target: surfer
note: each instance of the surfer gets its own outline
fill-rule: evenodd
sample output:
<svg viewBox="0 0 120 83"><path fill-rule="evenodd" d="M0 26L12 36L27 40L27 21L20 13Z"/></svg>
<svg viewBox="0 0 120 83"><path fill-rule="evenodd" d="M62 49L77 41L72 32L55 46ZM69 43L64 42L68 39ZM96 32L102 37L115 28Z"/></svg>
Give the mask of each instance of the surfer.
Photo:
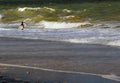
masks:
<svg viewBox="0 0 120 83"><path fill-rule="evenodd" d="M24 29L26 25L25 22L22 21L18 29L21 30L23 30Z"/></svg>
<svg viewBox="0 0 120 83"><path fill-rule="evenodd" d="M24 22L22 21L20 26L22 26L22 31L25 27Z"/></svg>

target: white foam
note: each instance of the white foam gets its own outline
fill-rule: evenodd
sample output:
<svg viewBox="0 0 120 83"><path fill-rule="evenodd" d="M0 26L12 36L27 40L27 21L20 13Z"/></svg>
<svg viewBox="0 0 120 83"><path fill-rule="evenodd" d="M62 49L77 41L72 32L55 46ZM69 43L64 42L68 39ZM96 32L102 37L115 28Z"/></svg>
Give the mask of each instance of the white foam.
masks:
<svg viewBox="0 0 120 83"><path fill-rule="evenodd" d="M65 16L65 18L72 18L76 16L73 15L69 15L71 16Z"/></svg>
<svg viewBox="0 0 120 83"><path fill-rule="evenodd" d="M71 13L72 11L67 9L63 9L63 12Z"/></svg>
<svg viewBox="0 0 120 83"><path fill-rule="evenodd" d="M0 66L15 67L18 68L22 68L27 69L25 68L29 69L40 70L52 72L58 72L63 73L67 73L71 74L69 73L74 74L79 74L90 75L99 76L103 78L110 79L111 80L120 81L120 77L117 76L112 74L113 75L107 75L97 74L89 73L81 72L71 71L57 70L53 69L49 69L37 67L33 66L35 67L32 66L24 65L10 64L0 63Z"/></svg>
<svg viewBox="0 0 120 83"><path fill-rule="evenodd" d="M114 74L110 74L112 75L102 75L103 78L105 78L113 80L120 81L120 77Z"/></svg>
<svg viewBox="0 0 120 83"><path fill-rule="evenodd" d="M0 19L4 18L3 17L2 13L1 15L0 13Z"/></svg>
<svg viewBox="0 0 120 83"><path fill-rule="evenodd" d="M62 40L64 41L72 43L81 43L86 44L84 43L93 44L100 44L105 45L116 46L120 46L120 40L117 40L115 41L111 39L107 40L109 39L105 39L93 38L95 39L89 38L82 38L80 39L72 39Z"/></svg>
<svg viewBox="0 0 120 83"><path fill-rule="evenodd" d="M82 26L83 25L90 24L92 23L86 22L78 23L74 23L60 22L51 22L45 21L41 21L38 25L42 26L40 27L49 28L55 29L68 28L77 28Z"/></svg>
<svg viewBox="0 0 120 83"><path fill-rule="evenodd" d="M91 27L85 28L76 28L74 27L79 27L84 24L87 24L87 22L79 23L73 23L59 22L55 22L41 21L41 22L36 24L33 26L32 27L32 23L28 23L26 28L22 31L18 31L17 29L20 24L21 23L5 24L0 24L0 36L15 37L21 38L38 39L50 40L57 41L61 41L75 43L80 43L97 44L107 45L116 46L120 46L120 28L101 28L101 26L98 26L99 24L96 25Z"/></svg>
<svg viewBox="0 0 120 83"><path fill-rule="evenodd" d="M73 43L88 43L91 42L86 40L86 39L68 39L63 41L67 41Z"/></svg>
<svg viewBox="0 0 120 83"><path fill-rule="evenodd" d="M22 12L25 11L26 8L18 8L18 11Z"/></svg>
<svg viewBox="0 0 120 83"><path fill-rule="evenodd" d="M76 16L72 15L68 15L70 16L65 16L59 18L64 19L74 18Z"/></svg>
<svg viewBox="0 0 120 83"><path fill-rule="evenodd" d="M1 28L0 27L1 32L3 30L7 30L9 29Z"/></svg>
<svg viewBox="0 0 120 83"><path fill-rule="evenodd" d="M55 10L55 9L47 7L42 7L44 8L38 7L33 8L31 7L24 7L22 8L18 8L18 11L22 12L26 10L35 10L46 9L52 12L56 11Z"/></svg>
<svg viewBox="0 0 120 83"><path fill-rule="evenodd" d="M120 40L115 40L117 41L111 41L107 43L107 45L118 46L120 46Z"/></svg>
<svg viewBox="0 0 120 83"><path fill-rule="evenodd" d="M44 8L54 12L57 11L55 9L47 7L44 7Z"/></svg>
<svg viewBox="0 0 120 83"><path fill-rule="evenodd" d="M26 9L31 10L37 10L42 8L38 7L34 8L30 7L25 7L21 8L18 8L18 11L22 12L26 10Z"/></svg>

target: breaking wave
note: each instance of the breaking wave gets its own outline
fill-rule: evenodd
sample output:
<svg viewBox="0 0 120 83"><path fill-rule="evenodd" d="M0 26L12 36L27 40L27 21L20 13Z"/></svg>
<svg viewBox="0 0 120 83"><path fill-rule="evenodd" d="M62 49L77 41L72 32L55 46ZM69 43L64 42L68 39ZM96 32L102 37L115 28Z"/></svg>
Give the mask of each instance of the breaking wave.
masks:
<svg viewBox="0 0 120 83"><path fill-rule="evenodd" d="M18 7L20 8L10 9L2 11L2 13L4 16L4 18L0 19L4 22L8 22L15 21L24 20L28 18L31 20L29 21L35 22L39 22L43 20L50 21L57 21L61 22L65 21L69 22L67 21L80 21L81 19L81 17L80 16L75 14L76 12L71 11L73 10L63 9L56 9L48 7L34 7L36 8L30 7L22 7L24 8Z"/></svg>
<svg viewBox="0 0 120 83"><path fill-rule="evenodd" d="M47 7L42 7L44 8L39 7L35 8L29 7L24 7L22 8L18 8L18 11L23 12L26 10L41 10L45 9L51 11L53 11L54 13L55 9Z"/></svg>
<svg viewBox="0 0 120 83"><path fill-rule="evenodd" d="M120 46L120 28L114 28L120 25L120 23L118 22L103 22L99 23L81 22L76 23L64 22L56 22L42 21L38 23L27 23L27 27L22 31L18 30L17 28L19 27L20 23L16 23L10 24L12 23L8 24L9 23L3 24L1 22L0 27L0 36L7 37L28 38L26 39L39 39L48 40L59 41L75 43L80 43L97 44L107 45L116 46Z"/></svg>
<svg viewBox="0 0 120 83"><path fill-rule="evenodd" d="M81 22L77 23L63 22L50 22L46 21L42 21L36 24L40 26L43 28L51 28L55 29L68 28L77 28L86 27L84 26L89 27L93 25L89 22L82 22L80 23Z"/></svg>
<svg viewBox="0 0 120 83"><path fill-rule="evenodd" d="M4 15L0 14L0 20L4 17L2 16Z"/></svg>

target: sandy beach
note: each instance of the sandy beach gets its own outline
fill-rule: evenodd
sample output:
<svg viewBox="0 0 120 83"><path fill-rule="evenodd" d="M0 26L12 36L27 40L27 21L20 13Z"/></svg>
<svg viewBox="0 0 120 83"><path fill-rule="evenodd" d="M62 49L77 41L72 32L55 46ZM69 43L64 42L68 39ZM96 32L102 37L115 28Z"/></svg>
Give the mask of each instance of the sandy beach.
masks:
<svg viewBox="0 0 120 83"><path fill-rule="evenodd" d="M50 69L60 70L71 71L82 72L100 74L111 74L120 75L120 49L119 47L115 47L99 45L81 44L75 44L64 42L47 41L43 40L35 40L25 39L11 38L1 37L0 40L0 63L5 63L30 66L36 67L40 67ZM0 68L1 70L3 69L1 68Z"/></svg>

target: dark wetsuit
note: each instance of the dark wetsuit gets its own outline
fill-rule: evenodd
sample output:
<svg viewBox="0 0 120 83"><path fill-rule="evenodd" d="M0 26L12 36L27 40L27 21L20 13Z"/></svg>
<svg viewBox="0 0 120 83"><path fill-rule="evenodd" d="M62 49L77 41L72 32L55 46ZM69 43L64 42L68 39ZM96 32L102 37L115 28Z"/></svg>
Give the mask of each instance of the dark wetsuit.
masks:
<svg viewBox="0 0 120 83"><path fill-rule="evenodd" d="M24 22L21 22L21 26L23 27L22 31L24 28Z"/></svg>
<svg viewBox="0 0 120 83"><path fill-rule="evenodd" d="M21 27L22 25L24 29L24 22L21 22Z"/></svg>

